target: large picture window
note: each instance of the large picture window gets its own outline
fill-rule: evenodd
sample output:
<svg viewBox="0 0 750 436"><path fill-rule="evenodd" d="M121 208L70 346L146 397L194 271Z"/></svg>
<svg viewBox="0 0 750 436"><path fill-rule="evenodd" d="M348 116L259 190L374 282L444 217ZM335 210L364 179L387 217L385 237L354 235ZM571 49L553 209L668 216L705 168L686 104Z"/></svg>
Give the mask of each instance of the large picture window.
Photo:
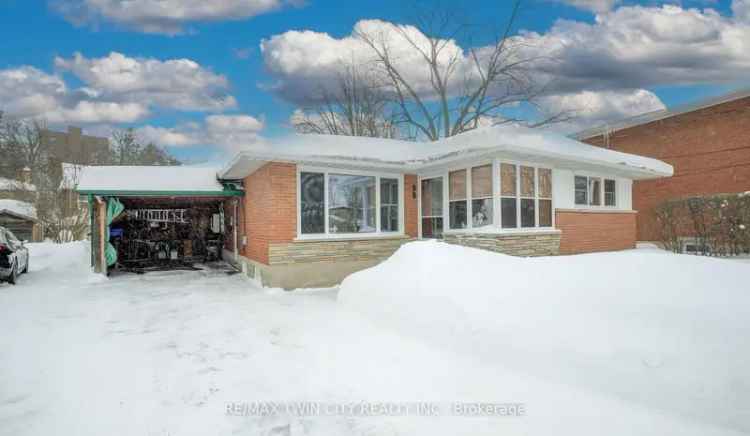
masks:
<svg viewBox="0 0 750 436"><path fill-rule="evenodd" d="M386 178L380 178L380 191L381 231L388 232L395 232L399 230L399 217L399 190L398 179Z"/></svg>
<svg viewBox="0 0 750 436"><path fill-rule="evenodd" d="M491 225L493 221L492 178L492 165L486 165L472 168L471 172L472 208L472 224L473 228Z"/></svg>
<svg viewBox="0 0 750 436"><path fill-rule="evenodd" d="M462 229L467 227L467 201L466 194L467 189L466 182L467 174L466 170L458 170L449 173L449 225L451 229Z"/></svg>
<svg viewBox="0 0 750 436"><path fill-rule="evenodd" d="M301 235L360 234L401 231L401 206L400 202L401 182L400 178L370 175L301 171L299 175L299 231Z"/></svg>
<svg viewBox="0 0 750 436"><path fill-rule="evenodd" d="M324 221L325 217L324 192L324 173L301 172L300 177L300 211L301 233L306 234L317 234L324 233L325 225Z"/></svg>
<svg viewBox="0 0 750 436"><path fill-rule="evenodd" d="M421 181L421 204L422 226L422 238L438 238L442 236L443 230L443 177L425 179Z"/></svg>
<svg viewBox="0 0 750 436"><path fill-rule="evenodd" d="M328 208L330 233L367 233L376 231L375 202L375 177L369 176L364 176L329 174L329 203Z"/></svg>

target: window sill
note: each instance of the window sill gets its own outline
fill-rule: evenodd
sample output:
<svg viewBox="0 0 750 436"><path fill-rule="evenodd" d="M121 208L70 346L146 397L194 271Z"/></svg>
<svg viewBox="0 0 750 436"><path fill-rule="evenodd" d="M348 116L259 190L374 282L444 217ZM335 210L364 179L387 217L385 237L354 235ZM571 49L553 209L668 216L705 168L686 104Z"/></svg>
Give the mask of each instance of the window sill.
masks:
<svg viewBox="0 0 750 436"><path fill-rule="evenodd" d="M494 226L488 226L483 228L473 229L459 229L445 230L443 233L447 235L506 235L529 234L556 234L561 233L561 230L548 227L542 228L502 228Z"/></svg>
<svg viewBox="0 0 750 436"><path fill-rule="evenodd" d="M618 209L613 206L596 207L594 208L590 207L570 208L559 208L555 209L556 212L579 213L616 213L633 214L638 212L635 210L628 210Z"/></svg>
<svg viewBox="0 0 750 436"><path fill-rule="evenodd" d="M294 242L320 242L343 241L372 240L397 239L409 239L410 237L402 233L374 233L372 234L349 234L327 235L301 235L294 239Z"/></svg>

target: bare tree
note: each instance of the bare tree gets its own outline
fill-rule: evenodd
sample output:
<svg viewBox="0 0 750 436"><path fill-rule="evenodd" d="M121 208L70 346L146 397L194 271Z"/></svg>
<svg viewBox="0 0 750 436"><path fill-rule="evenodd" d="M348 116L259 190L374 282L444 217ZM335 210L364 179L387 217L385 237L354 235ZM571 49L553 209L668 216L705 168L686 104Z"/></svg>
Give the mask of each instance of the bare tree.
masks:
<svg viewBox="0 0 750 436"><path fill-rule="evenodd" d="M124 130L116 130L112 132L111 156L111 162L115 165L179 165L182 163L178 159L169 154L166 150L152 143L143 145L140 139L133 129L126 129Z"/></svg>
<svg viewBox="0 0 750 436"><path fill-rule="evenodd" d="M83 165L63 164L61 171L61 177L57 179L45 189L40 191L36 203L38 217L44 226L46 235L56 242L61 243L84 239L89 227L89 217L87 205L81 199L75 189L78 183Z"/></svg>
<svg viewBox="0 0 750 436"><path fill-rule="evenodd" d="M363 71L363 67L352 63L343 67L341 71L337 76L333 89L322 88L320 102L295 114L292 122L294 129L300 133L307 133L392 138L398 135L397 129L389 112L390 97L384 88L384 84L377 76Z"/></svg>
<svg viewBox="0 0 750 436"><path fill-rule="evenodd" d="M398 109L399 121L411 126L429 140L452 136L488 123L493 124L522 121L503 114L501 110L519 104L529 104L539 108L539 99L544 93L544 87L531 72L531 64L540 58L526 54L520 39L511 36L522 1L513 0L509 21L502 31L496 32L491 44L464 52L454 43L457 39L473 41L477 27L460 20L456 10L430 4L419 7L413 26L390 26L380 31L361 30L355 35L370 48L389 85ZM408 71L415 69L413 63L402 60L404 45L426 70L429 78L427 85ZM558 113L529 125L536 126L569 119L568 114ZM394 49L397 42L400 52Z"/></svg>
<svg viewBox="0 0 750 436"><path fill-rule="evenodd" d="M3 172L13 177L24 167L30 168L36 174L45 164L49 153L48 146L43 140L43 134L47 127L46 121L41 119L27 120L21 120L2 117L0 113L0 153L3 157Z"/></svg>

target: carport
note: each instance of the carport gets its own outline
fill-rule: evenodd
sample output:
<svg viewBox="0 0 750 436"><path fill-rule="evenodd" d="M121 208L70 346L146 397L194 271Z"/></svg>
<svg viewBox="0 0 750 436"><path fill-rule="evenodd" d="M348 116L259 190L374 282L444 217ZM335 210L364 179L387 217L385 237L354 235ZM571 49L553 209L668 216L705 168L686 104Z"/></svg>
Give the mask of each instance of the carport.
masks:
<svg viewBox="0 0 750 436"><path fill-rule="evenodd" d="M84 168L77 191L88 199L90 219L91 264L95 272L106 273L113 270L139 272L192 268L194 264L216 261L237 253L238 244L236 226L239 203L238 199L245 193L234 184L219 182L214 168L137 166L100 166Z"/></svg>

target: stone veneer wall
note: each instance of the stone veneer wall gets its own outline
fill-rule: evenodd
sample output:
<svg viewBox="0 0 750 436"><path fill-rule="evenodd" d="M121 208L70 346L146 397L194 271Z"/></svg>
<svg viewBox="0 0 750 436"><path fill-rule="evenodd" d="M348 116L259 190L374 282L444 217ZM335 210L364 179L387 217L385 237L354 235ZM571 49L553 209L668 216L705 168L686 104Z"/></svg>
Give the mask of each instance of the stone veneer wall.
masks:
<svg viewBox="0 0 750 436"><path fill-rule="evenodd" d="M391 238L381 238L354 240L320 240L285 242L273 242L269 244L269 265L278 265L317 262L352 261L381 260L391 255L403 244L411 240L411 237L395 237Z"/></svg>
<svg viewBox="0 0 750 436"><path fill-rule="evenodd" d="M536 232L525 234L482 234L462 233L444 234L444 240L449 243L487 250L517 256L549 256L559 254L561 236L561 232L557 231L550 231L548 232Z"/></svg>

